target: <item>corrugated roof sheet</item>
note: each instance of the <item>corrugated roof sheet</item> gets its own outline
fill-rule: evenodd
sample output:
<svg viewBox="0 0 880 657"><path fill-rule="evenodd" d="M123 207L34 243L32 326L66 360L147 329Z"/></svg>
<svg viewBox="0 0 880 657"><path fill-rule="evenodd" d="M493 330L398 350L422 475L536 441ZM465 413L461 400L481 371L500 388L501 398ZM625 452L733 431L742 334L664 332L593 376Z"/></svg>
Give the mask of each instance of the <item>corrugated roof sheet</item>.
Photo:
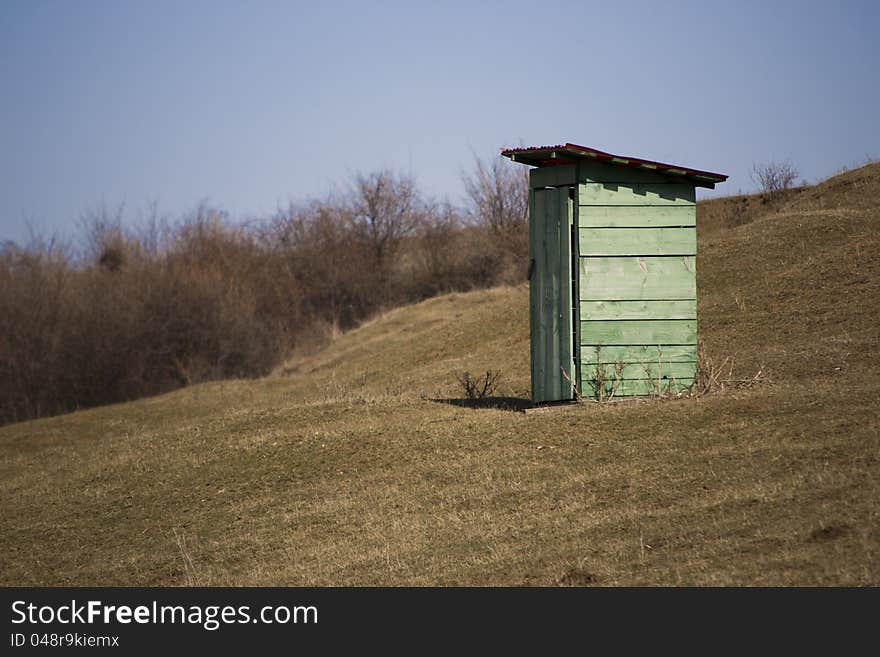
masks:
<svg viewBox="0 0 880 657"><path fill-rule="evenodd" d="M651 170L687 179L699 185L719 183L728 179L727 175L676 165L627 156L615 155L592 148L570 143L552 146L540 146L506 149L502 150L501 155L521 163L538 167L555 166L572 163L577 160L589 160L602 162L614 166L620 166L646 170Z"/></svg>

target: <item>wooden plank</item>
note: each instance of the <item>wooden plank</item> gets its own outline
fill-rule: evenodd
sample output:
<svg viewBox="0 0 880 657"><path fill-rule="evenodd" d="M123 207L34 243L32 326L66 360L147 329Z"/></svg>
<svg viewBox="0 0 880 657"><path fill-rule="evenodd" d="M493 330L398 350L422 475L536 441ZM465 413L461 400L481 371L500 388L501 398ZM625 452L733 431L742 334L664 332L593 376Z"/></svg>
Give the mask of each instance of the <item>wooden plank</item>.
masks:
<svg viewBox="0 0 880 657"><path fill-rule="evenodd" d="M696 226L696 205L635 206L596 206L580 205L579 210L579 227L617 227L622 228L692 226Z"/></svg>
<svg viewBox="0 0 880 657"><path fill-rule="evenodd" d="M573 358L570 233L572 211L567 189L534 190L530 248L533 261L530 288L532 363L532 399L535 403L572 399Z"/></svg>
<svg viewBox="0 0 880 657"><path fill-rule="evenodd" d="M580 349L580 357L583 370L596 363L615 363L622 362L626 363L687 362L693 362L697 360L697 345L638 345L610 346L582 345Z"/></svg>
<svg viewBox="0 0 880 657"><path fill-rule="evenodd" d="M532 192L533 210L530 214L531 277L530 282L530 330L532 354L531 380L532 388L532 401L544 400L545 364L545 356L546 342L543 335L545 325L542 320L544 292L544 287L547 283L547 279L541 268L544 266L545 255L544 240L544 224L546 220L546 197L543 193Z"/></svg>
<svg viewBox="0 0 880 657"><path fill-rule="evenodd" d="M642 344L660 345L667 344L695 344L697 337L697 322L693 320L656 320L582 321L580 325L580 340L582 345L619 345Z"/></svg>
<svg viewBox="0 0 880 657"><path fill-rule="evenodd" d="M576 184L576 165L564 165L560 166L547 167L531 169L529 172L529 184L532 189Z"/></svg>
<svg viewBox="0 0 880 657"><path fill-rule="evenodd" d="M574 398L573 386L576 374L574 368L574 343L572 310L574 305L572 294L572 260L571 251L572 247L571 230L573 219L573 204L567 188L554 190L556 199L555 216L557 226L553 236L559 241L555 249L558 260L559 294L554 306L558 314L558 328L559 358L555 365L555 375L558 388L554 387L554 400L569 400Z"/></svg>
<svg viewBox="0 0 880 657"><path fill-rule="evenodd" d="M671 363L667 362L654 363L606 363L602 364L586 363L582 365L582 375L584 379L609 379L619 378L623 380L648 379L661 382L665 379L691 382L694 378L696 371L696 362Z"/></svg>
<svg viewBox="0 0 880 657"><path fill-rule="evenodd" d="M572 223L570 227L571 257L570 271L571 275L572 321L572 335L573 387L577 385L580 374L579 351L580 347L579 334L581 308L579 298L579 279L578 266L580 254L578 242L575 238L577 234L579 218L578 214L579 208L576 202L576 194L570 191L571 209L571 215Z"/></svg>
<svg viewBox="0 0 880 657"><path fill-rule="evenodd" d="M578 185L578 201L580 205L690 205L695 204L695 188L693 184L633 183L583 183Z"/></svg>
<svg viewBox="0 0 880 657"><path fill-rule="evenodd" d="M580 305L580 317L584 320L623 320L646 319L697 319L697 305L696 300L655 300L653 301L583 301Z"/></svg>
<svg viewBox="0 0 880 657"><path fill-rule="evenodd" d="M645 168L636 168L611 165L600 162L581 160L578 164L578 182L621 183L682 183L681 177Z"/></svg>
<svg viewBox="0 0 880 657"><path fill-rule="evenodd" d="M639 380L623 380L616 383L609 381L603 382L604 394L604 399L608 399L615 388L613 398L622 398L632 396L646 396L660 394L674 394L687 391L694 381L677 381L670 380L659 386L656 380L641 379ZM596 398L597 382L591 379L584 379L581 384L581 395L587 398Z"/></svg>
<svg viewBox="0 0 880 657"><path fill-rule="evenodd" d="M623 257L579 257L579 292L582 301L599 300L641 300L696 299L696 258L692 256L627 256Z"/></svg>
<svg viewBox="0 0 880 657"><path fill-rule="evenodd" d="M530 337L530 371L531 395L533 400L537 398L540 392L537 375L539 358L539 344L535 337L535 332L538 322L539 305L540 293L538 289L539 281L535 273L536 254L537 250L540 218L538 214L535 200L537 195L534 189L529 189L529 252L530 262L528 271L530 300L529 305Z"/></svg>
<svg viewBox="0 0 880 657"><path fill-rule="evenodd" d="M660 227L658 228L579 228L579 247L581 256L594 256L635 255L650 256L673 255L696 255L696 229L692 227Z"/></svg>

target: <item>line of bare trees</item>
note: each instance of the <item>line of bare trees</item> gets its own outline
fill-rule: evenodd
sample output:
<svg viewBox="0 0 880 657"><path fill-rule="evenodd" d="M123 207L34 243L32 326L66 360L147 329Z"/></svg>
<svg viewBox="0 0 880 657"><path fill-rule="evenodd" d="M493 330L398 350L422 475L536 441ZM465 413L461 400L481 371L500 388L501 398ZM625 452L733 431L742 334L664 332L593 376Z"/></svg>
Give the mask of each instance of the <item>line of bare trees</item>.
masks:
<svg viewBox="0 0 880 657"><path fill-rule="evenodd" d="M41 238L23 246L7 243L0 248L0 424L159 393L192 383L218 378L259 376L271 371L297 348L313 348L337 330L348 330L378 311L446 292L517 282L524 278L527 260L527 178L523 168L496 160L477 161L473 172L464 176L467 200L464 208L428 199L411 177L386 170L354 176L344 193L290 207L265 220L237 224L220 210L204 204L176 223L160 218L154 207L141 222L127 222L123 212L94 211L85 216L79 249Z"/></svg>

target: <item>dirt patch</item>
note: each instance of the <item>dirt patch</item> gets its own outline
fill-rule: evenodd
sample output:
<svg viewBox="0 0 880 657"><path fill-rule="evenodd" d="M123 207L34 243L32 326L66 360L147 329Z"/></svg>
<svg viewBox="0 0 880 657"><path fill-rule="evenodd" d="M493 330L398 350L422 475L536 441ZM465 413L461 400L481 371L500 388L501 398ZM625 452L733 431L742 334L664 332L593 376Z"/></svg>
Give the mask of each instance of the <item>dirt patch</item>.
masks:
<svg viewBox="0 0 880 657"><path fill-rule="evenodd" d="M831 525L815 529L810 535L810 541L816 542L832 540L843 537L851 532L852 528L846 524L840 524L838 525Z"/></svg>
<svg viewBox="0 0 880 657"><path fill-rule="evenodd" d="M580 569L572 569L563 574L559 579L560 586L593 586L598 584L598 577L594 574L588 571Z"/></svg>

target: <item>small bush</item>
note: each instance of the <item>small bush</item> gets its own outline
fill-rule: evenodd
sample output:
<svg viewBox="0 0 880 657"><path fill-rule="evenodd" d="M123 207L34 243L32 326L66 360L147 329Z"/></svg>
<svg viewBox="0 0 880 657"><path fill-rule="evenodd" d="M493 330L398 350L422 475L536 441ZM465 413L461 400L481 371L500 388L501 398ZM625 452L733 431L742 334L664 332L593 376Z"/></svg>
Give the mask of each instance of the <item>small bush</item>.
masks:
<svg viewBox="0 0 880 657"><path fill-rule="evenodd" d="M738 378L734 376L734 358L727 356L720 360L713 359L700 344L698 351L696 374L693 386L690 391L691 396L699 396L722 391L728 388L750 388L769 382L762 367L752 377Z"/></svg>
<svg viewBox="0 0 880 657"><path fill-rule="evenodd" d="M476 377L472 377L469 372L465 372L457 378L462 388L467 399L476 401L485 399L495 391L500 377L500 371L487 370L484 375Z"/></svg>
<svg viewBox="0 0 880 657"><path fill-rule="evenodd" d="M752 180L762 191L771 195L790 188L799 175L799 171L794 167L790 161L786 160L781 162L770 162L762 164L753 164L752 171Z"/></svg>
<svg viewBox="0 0 880 657"><path fill-rule="evenodd" d="M622 374L625 364L620 362L613 365L605 364L599 364L598 361L590 374L590 378L588 382L590 395L595 400L601 402L613 399L619 387L622 380Z"/></svg>

